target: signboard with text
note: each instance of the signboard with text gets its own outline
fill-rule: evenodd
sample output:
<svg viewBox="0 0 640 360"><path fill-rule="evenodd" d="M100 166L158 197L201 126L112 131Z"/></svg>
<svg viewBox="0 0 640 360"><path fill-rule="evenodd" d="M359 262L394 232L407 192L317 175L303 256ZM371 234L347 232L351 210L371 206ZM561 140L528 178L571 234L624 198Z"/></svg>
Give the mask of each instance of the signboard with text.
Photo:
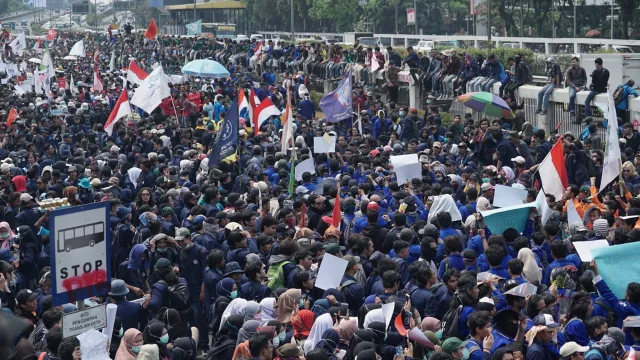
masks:
<svg viewBox="0 0 640 360"><path fill-rule="evenodd" d="M107 326L106 315L106 304L102 304L97 306L69 313L63 315L62 324L63 338L65 338L78 335L92 329L98 330Z"/></svg>
<svg viewBox="0 0 640 360"><path fill-rule="evenodd" d="M408 8L407 11L407 24L410 25L415 25L416 21L416 15L415 8Z"/></svg>

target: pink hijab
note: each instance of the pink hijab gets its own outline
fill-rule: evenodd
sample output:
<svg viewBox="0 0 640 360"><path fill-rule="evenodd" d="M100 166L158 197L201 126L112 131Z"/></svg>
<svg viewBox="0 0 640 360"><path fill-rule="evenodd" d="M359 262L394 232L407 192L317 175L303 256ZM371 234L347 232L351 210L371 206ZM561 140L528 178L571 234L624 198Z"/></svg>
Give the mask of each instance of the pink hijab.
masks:
<svg viewBox="0 0 640 360"><path fill-rule="evenodd" d="M4 237L0 237L0 241L1 243L0 248L5 249L7 249L11 247L11 239L15 238L15 234L14 233L11 229L9 224L6 222L0 222L0 234L5 233L9 233L8 237L2 238Z"/></svg>
<svg viewBox="0 0 640 360"><path fill-rule="evenodd" d="M119 347L117 351L115 356L115 360L136 360L138 354L136 354L131 351L131 347L138 341L142 346L143 338L142 333L138 330L134 328L130 328L125 332Z"/></svg>
<svg viewBox="0 0 640 360"><path fill-rule="evenodd" d="M435 333L436 332L442 328L441 323L441 321L435 318L431 317L427 317L423 319L420 327L421 331L427 331L427 330L431 331Z"/></svg>

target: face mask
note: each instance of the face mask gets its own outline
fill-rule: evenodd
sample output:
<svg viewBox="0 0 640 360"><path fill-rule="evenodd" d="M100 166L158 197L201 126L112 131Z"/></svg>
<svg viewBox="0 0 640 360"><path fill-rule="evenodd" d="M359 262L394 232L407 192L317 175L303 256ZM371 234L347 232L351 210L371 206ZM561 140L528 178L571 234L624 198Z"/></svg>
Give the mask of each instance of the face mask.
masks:
<svg viewBox="0 0 640 360"><path fill-rule="evenodd" d="M157 248L158 252L163 253L165 253L167 250L167 248Z"/></svg>
<svg viewBox="0 0 640 360"><path fill-rule="evenodd" d="M141 346L135 346L131 347L131 352L136 353L134 354L138 354L140 350Z"/></svg>
<svg viewBox="0 0 640 360"><path fill-rule="evenodd" d="M279 337L277 335L275 338L274 336L272 340L274 348L278 348L280 343Z"/></svg>
<svg viewBox="0 0 640 360"><path fill-rule="evenodd" d="M280 342L284 342L285 338L286 338L286 334L285 332L281 332L278 336Z"/></svg>
<svg viewBox="0 0 640 360"><path fill-rule="evenodd" d="M299 307L304 307L304 299L300 299L299 303Z"/></svg>
<svg viewBox="0 0 640 360"><path fill-rule="evenodd" d="M438 339L442 339L442 330L438 330L435 334Z"/></svg>
<svg viewBox="0 0 640 360"><path fill-rule="evenodd" d="M16 280L11 280L9 284L11 285L9 286L13 286L12 287L16 285Z"/></svg>
<svg viewBox="0 0 640 360"><path fill-rule="evenodd" d="M490 180L489 178L483 178L482 181L483 183L487 183L491 181Z"/></svg>
<svg viewBox="0 0 640 360"><path fill-rule="evenodd" d="M238 291L236 290L234 291L232 291L231 294L231 298L234 299L237 297L238 293Z"/></svg>
<svg viewBox="0 0 640 360"><path fill-rule="evenodd" d="M167 344L169 340L169 336L170 335L166 334L164 335L160 338L160 342L164 344Z"/></svg>
<svg viewBox="0 0 640 360"><path fill-rule="evenodd" d="M0 238L5 239L9 237L10 236L10 232L3 232L1 233L0 234Z"/></svg>
<svg viewBox="0 0 640 360"><path fill-rule="evenodd" d="M119 337L121 338L123 336L124 332L123 328L120 328L118 336Z"/></svg>
<svg viewBox="0 0 640 360"><path fill-rule="evenodd" d="M403 116L404 114L403 110L402 112L401 110L399 113L399 116Z"/></svg>

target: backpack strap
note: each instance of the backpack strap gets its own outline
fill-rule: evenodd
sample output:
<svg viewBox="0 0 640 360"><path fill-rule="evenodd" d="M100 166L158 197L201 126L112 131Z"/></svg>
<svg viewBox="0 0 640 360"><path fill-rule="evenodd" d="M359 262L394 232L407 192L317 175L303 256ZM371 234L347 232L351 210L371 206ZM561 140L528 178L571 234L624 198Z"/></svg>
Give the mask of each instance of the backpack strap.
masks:
<svg viewBox="0 0 640 360"><path fill-rule="evenodd" d="M353 285L357 283L355 280L351 280L351 279L346 281L340 285L338 290L341 291L342 291L348 287L349 286Z"/></svg>

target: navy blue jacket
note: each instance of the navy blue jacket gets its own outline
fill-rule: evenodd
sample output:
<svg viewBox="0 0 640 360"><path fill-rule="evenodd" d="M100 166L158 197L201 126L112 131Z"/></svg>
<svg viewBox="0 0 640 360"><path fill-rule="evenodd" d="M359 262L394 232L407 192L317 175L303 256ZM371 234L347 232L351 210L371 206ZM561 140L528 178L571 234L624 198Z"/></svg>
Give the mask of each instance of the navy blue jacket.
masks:
<svg viewBox="0 0 640 360"><path fill-rule="evenodd" d="M428 289L422 288L418 288L411 293L411 304L417 309L420 314L422 318L429 317L435 317L437 312L438 302L435 294Z"/></svg>
<svg viewBox="0 0 640 360"><path fill-rule="evenodd" d="M358 310L363 305L364 301L364 292L363 290L355 278L351 275L345 274L341 281L341 286L348 281L355 281L355 284L351 284L342 289L342 293L344 294L345 300L348 306L350 313L355 315Z"/></svg>
<svg viewBox="0 0 640 360"><path fill-rule="evenodd" d="M201 290L201 286L203 282L205 269L207 265L207 252L205 248L199 245L194 243L192 247L187 250L182 250L180 254L180 268L181 274L187 281L188 288L192 301L199 299L199 295Z"/></svg>
<svg viewBox="0 0 640 360"><path fill-rule="evenodd" d="M249 301L253 300L259 303L265 298L269 297L274 293L271 289L265 285L255 280L251 280L246 283L240 286L239 297L243 298Z"/></svg>
<svg viewBox="0 0 640 360"><path fill-rule="evenodd" d="M126 300L120 300L115 302L117 308L116 317L120 318L122 322L122 326L125 333L129 328L142 329L146 328L147 318L147 311L139 304L134 302L130 302Z"/></svg>

